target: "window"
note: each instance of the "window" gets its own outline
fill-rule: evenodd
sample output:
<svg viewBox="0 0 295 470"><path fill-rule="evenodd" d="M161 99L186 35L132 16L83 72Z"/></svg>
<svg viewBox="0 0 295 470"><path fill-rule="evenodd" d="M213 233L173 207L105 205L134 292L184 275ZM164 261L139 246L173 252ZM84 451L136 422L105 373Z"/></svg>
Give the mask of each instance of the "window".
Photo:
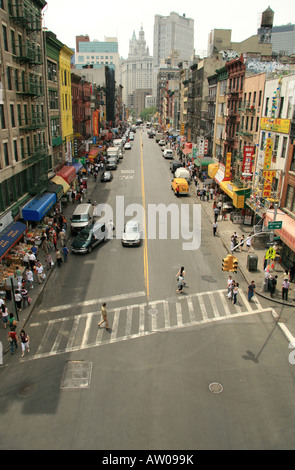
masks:
<svg viewBox="0 0 295 470"><path fill-rule="evenodd" d="M268 110L269 98L266 98L265 106L265 110L264 115L267 116L268 114Z"/></svg>
<svg viewBox="0 0 295 470"><path fill-rule="evenodd" d="M283 137L283 143L282 147L281 158L285 158L286 154L286 151L288 139L287 137Z"/></svg>
<svg viewBox="0 0 295 470"><path fill-rule="evenodd" d="M283 107L284 103L284 97L281 97L280 102L280 106L279 111L278 118L281 118L282 116Z"/></svg>
<svg viewBox="0 0 295 470"><path fill-rule="evenodd" d="M257 115L256 122L256 127L255 132L258 132L259 128L259 118Z"/></svg>
<svg viewBox="0 0 295 470"><path fill-rule="evenodd" d="M1 129L5 129L6 127L5 123L4 106L3 104L0 104L0 117Z"/></svg>
<svg viewBox="0 0 295 470"><path fill-rule="evenodd" d="M4 11L4 0L0 0L0 9L3 9Z"/></svg>
<svg viewBox="0 0 295 470"><path fill-rule="evenodd" d="M7 33L7 29L5 25L2 25L3 41L4 45L4 49L7 53L9 51L8 46Z"/></svg>
<svg viewBox="0 0 295 470"><path fill-rule="evenodd" d="M15 140L13 141L14 153L14 158L17 163L18 161L18 153L17 140Z"/></svg>
<svg viewBox="0 0 295 470"><path fill-rule="evenodd" d="M12 103L10 106L11 125L13 127L15 127L15 123L14 110L14 106Z"/></svg>
<svg viewBox="0 0 295 470"><path fill-rule="evenodd" d="M9 166L9 158L8 147L8 143L6 142L4 143L3 144L4 160L4 162L5 166Z"/></svg>
<svg viewBox="0 0 295 470"><path fill-rule="evenodd" d="M260 90L259 93L258 107L262 106L261 105L262 99L262 90Z"/></svg>
<svg viewBox="0 0 295 470"><path fill-rule="evenodd" d="M7 67L7 85L9 90L12 90L11 72L11 67Z"/></svg>
<svg viewBox="0 0 295 470"><path fill-rule="evenodd" d="M15 34L14 30L10 30L11 34L11 40L12 52L15 56L16 55L16 51L15 38Z"/></svg>

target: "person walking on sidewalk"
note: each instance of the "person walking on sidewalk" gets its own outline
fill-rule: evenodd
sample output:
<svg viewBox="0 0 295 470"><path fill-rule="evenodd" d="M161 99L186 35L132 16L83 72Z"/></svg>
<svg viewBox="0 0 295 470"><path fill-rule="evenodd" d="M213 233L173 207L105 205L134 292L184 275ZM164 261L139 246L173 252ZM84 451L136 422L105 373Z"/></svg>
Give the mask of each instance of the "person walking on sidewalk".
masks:
<svg viewBox="0 0 295 470"><path fill-rule="evenodd" d="M29 353L30 351L29 346L30 348L29 341L29 337L25 332L23 328L20 333L20 337L21 343L22 353L21 358L24 357L25 353L26 348Z"/></svg>
<svg viewBox="0 0 295 470"><path fill-rule="evenodd" d="M67 244L65 244L62 249L63 256L64 262L67 262L68 261L68 257L69 251L66 245Z"/></svg>
<svg viewBox="0 0 295 470"><path fill-rule="evenodd" d="M104 302L101 307L101 311L102 319L98 324L99 329L103 323L105 323L105 327L107 331L111 331L111 328L110 330L107 316L106 303Z"/></svg>
<svg viewBox="0 0 295 470"><path fill-rule="evenodd" d="M252 242L250 235L249 235L246 240L247 251L250 252L251 248Z"/></svg>
<svg viewBox="0 0 295 470"><path fill-rule="evenodd" d="M236 304L237 302L237 296L239 289L239 283L236 283L233 289L233 304Z"/></svg>
<svg viewBox="0 0 295 470"><path fill-rule="evenodd" d="M215 238L217 231L218 225L216 221L213 223L213 235Z"/></svg>
<svg viewBox="0 0 295 470"><path fill-rule="evenodd" d="M14 354L15 351L18 347L18 340L17 335L14 328L8 333L7 338L8 342L9 340L11 350L11 354Z"/></svg>
<svg viewBox="0 0 295 470"><path fill-rule="evenodd" d="M282 284L282 300L284 300L288 301L288 292L290 284L287 278L285 278Z"/></svg>
<svg viewBox="0 0 295 470"><path fill-rule="evenodd" d="M56 250L56 260L58 267L61 267L62 263L62 256L59 250L57 248Z"/></svg>
<svg viewBox="0 0 295 470"><path fill-rule="evenodd" d="M251 281L250 285L248 287L248 301L250 302L255 293L255 282L253 281Z"/></svg>

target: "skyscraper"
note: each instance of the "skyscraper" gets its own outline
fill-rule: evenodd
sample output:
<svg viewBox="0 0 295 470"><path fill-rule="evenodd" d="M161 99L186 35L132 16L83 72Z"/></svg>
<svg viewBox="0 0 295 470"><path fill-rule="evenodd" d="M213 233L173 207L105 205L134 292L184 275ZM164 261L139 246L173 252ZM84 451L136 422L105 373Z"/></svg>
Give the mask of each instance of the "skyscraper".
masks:
<svg viewBox="0 0 295 470"><path fill-rule="evenodd" d="M141 27L138 40L134 31L132 38L129 42L129 49L128 58L123 62L121 67L122 73L123 97L123 102L129 106L133 104L133 99L132 95L135 90L143 90L150 91L146 94L151 94L152 85L153 65L153 59L149 52L149 48L146 45L143 28Z"/></svg>
<svg viewBox="0 0 295 470"><path fill-rule="evenodd" d="M158 66L165 61L165 59L178 52L179 61L192 61L194 56L194 20L185 16L185 14L181 15L172 11L169 16L155 15L153 52L154 58L154 66Z"/></svg>

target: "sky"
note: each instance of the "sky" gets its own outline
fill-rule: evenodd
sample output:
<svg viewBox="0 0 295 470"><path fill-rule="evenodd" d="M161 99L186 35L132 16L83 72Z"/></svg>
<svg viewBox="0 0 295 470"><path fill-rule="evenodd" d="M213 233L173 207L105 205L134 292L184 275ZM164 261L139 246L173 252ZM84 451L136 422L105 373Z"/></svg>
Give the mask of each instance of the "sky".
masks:
<svg viewBox="0 0 295 470"><path fill-rule="evenodd" d="M232 42L239 42L257 33L260 22L261 13L270 6L274 13L274 26L290 23L295 24L295 0L247 0L241 3L236 0L193 0L180 2L173 0L148 0L144 1L132 0L113 0L109 2L93 0L47 0L47 5L43 10L43 26L55 33L58 39L69 47L75 49L75 36L89 34L90 41L96 40L104 41L105 37L118 37L119 53L124 59L128 58L129 42L134 30L137 38L142 26L145 33L145 40L152 56L153 50L153 36L154 18L156 14L167 16L173 11L181 15L194 19L194 30L195 50L196 54L206 54L209 34L212 29L232 29Z"/></svg>

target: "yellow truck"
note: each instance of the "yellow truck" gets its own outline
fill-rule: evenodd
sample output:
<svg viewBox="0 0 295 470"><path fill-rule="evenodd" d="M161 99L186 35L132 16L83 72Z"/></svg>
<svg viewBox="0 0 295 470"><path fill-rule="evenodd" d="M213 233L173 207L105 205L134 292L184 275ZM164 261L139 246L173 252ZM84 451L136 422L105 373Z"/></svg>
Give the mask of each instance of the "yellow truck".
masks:
<svg viewBox="0 0 295 470"><path fill-rule="evenodd" d="M172 181L171 185L171 189L175 192L174 193L177 197L180 195L188 195L189 190L189 186L187 181L183 178L174 178Z"/></svg>

